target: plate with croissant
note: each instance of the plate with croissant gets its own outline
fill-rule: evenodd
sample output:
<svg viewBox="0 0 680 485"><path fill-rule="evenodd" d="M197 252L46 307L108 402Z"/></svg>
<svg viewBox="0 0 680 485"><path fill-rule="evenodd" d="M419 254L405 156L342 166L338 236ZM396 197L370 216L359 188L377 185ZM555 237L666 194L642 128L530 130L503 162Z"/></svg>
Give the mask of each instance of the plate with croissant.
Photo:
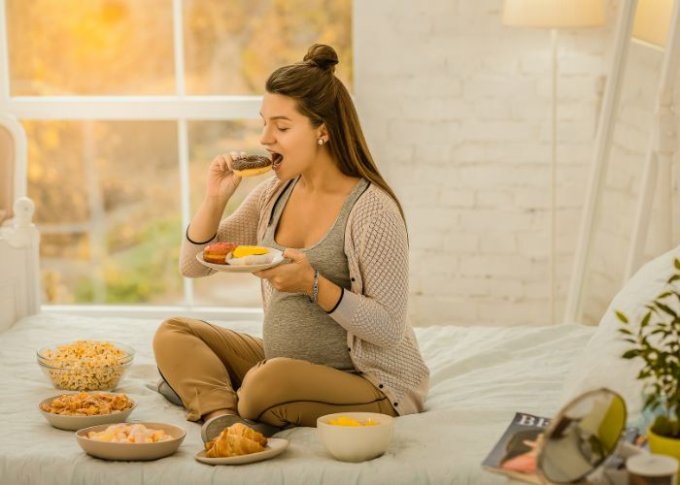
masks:
<svg viewBox="0 0 680 485"><path fill-rule="evenodd" d="M269 459L281 454L288 446L288 440L280 438L267 438L260 433L241 423L236 423L221 432L219 436L205 444L205 449L194 455L196 460L203 463L213 465L235 465L251 463Z"/></svg>

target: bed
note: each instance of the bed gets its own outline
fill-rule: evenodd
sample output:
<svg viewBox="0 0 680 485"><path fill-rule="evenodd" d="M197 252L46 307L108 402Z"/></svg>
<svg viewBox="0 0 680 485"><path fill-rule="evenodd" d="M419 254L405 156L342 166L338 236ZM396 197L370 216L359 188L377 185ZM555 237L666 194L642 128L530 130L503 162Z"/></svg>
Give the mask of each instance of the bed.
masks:
<svg viewBox="0 0 680 485"><path fill-rule="evenodd" d="M356 465L335 461L323 449L313 428L287 429L276 436L290 439L290 448L276 459L237 467L213 467L196 462L192 456L202 448L199 425L185 421L183 411L149 388L159 380L150 345L159 320L144 318L89 317L40 312L37 295L38 233L31 223L32 203L23 197L16 204L13 223L0 229L0 312L6 329L0 328L0 387L2 391L0 447L0 484L182 484L186 483L359 484L483 484L506 483L506 478L483 471L480 464L517 411L552 417L566 400L581 391L606 386L623 393L632 415L639 410L640 389L634 385L637 370L620 358L621 349L611 308L617 308L634 317L651 295L658 293L680 252L679 247L645 265L618 294L598 327L569 324L547 326L471 327L448 325L416 328L416 335L431 373L431 388L424 413L397 418L394 439L385 456ZM51 428L36 408L41 400L57 393L35 363L35 351L43 345L70 341L79 338L108 339L126 343L138 351L134 363L118 387L139 402L130 419L161 421L183 426L188 434L177 454L154 462L108 462L87 456L79 447L72 433ZM240 331L260 334L260 324L256 321L215 322Z"/></svg>
<svg viewBox="0 0 680 485"><path fill-rule="evenodd" d="M191 483L354 484L483 484L506 483L506 478L483 471L480 464L517 411L552 417L570 396L605 385L623 394L632 417L639 410L640 390L635 384L636 369L620 358L621 349L611 308L617 308L633 316L660 289L672 268L673 259L680 256L680 246L644 266L621 290L598 327L575 325L492 327L462 327L450 324L415 329L425 359L431 370L432 382L424 413L397 418L393 442L384 456L368 462L351 464L335 461L324 451L313 428L299 428L280 432L277 436L290 439L290 448L276 459L237 467L214 467L196 462L192 456L202 448L199 425L185 421L183 412L150 388L159 380L150 345L159 319L92 317L41 312L38 303L37 249L39 235L30 220L33 208L29 199L22 198L15 204L12 224L0 228L0 311L7 328L0 330L0 387L2 391L0 449L0 484L133 484L152 483L175 484ZM41 399L57 394L35 361L35 350L44 345L70 341L79 338L109 339L128 344L138 351L134 363L118 387L139 402L130 419L169 422L186 428L187 437L176 454L154 462L108 462L87 456L78 446L72 432L52 429L36 408ZM256 321L215 322L237 330L259 335L261 325Z"/></svg>
<svg viewBox="0 0 680 485"><path fill-rule="evenodd" d="M517 410L551 416L561 405L564 380L573 366L574 358L594 334L595 328L577 325L511 328L439 326L416 329L417 337L433 376L425 413L401 417L396 422L394 439L385 456L359 464L338 463L325 452L312 427L287 430L277 434L290 440L290 448L276 459L239 467L213 467L196 462L192 455L202 448L199 425L185 421L182 409L171 404L151 388L159 380L150 345L159 320L145 318L99 318L40 312L37 299L37 259L38 233L31 223L32 203L23 197L15 206L15 219L0 231L0 286L3 296L0 300L7 328L0 334L0 386L3 398L0 411L3 427L0 437L0 484L53 484L230 483L332 484L363 483L456 483L505 483L505 478L483 471L479 465ZM86 455L79 447L72 433L51 428L36 407L42 399L58 393L37 365L34 352L43 345L70 341L79 338L108 339L126 343L138 351L134 362L118 388L139 402L130 419L162 421L179 425L187 429L187 437L176 455L153 462L107 462ZM239 331L260 334L260 324L256 321L218 322Z"/></svg>
<svg viewBox="0 0 680 485"><path fill-rule="evenodd" d="M144 319L112 318L101 319L44 313L23 318L0 336L0 386L3 390L3 404L0 408L3 430L0 440L0 481L4 484L34 484L249 483L324 484L375 483L431 484L505 483L505 479L485 472L479 467L481 462L517 410L551 416L559 407L563 381L577 352L593 334L594 328L574 325L505 328L440 326L417 329L417 336L432 373L432 386L425 413L401 417L396 421L395 436L387 454L375 460L359 464L347 464L335 461L324 451L312 427L284 431L276 435L290 440L290 448L274 460L238 467L212 467L195 462L193 454L201 449L199 425L185 421L181 410L147 387L159 378L149 343L159 321ZM35 362L35 350L44 344L86 337L111 339L132 345L137 351L135 361L119 388L139 402L130 419L169 422L187 429L187 437L176 455L154 462L105 462L82 453L72 433L51 428L38 411L37 402L56 393ZM259 334L258 322L229 322L229 328Z"/></svg>

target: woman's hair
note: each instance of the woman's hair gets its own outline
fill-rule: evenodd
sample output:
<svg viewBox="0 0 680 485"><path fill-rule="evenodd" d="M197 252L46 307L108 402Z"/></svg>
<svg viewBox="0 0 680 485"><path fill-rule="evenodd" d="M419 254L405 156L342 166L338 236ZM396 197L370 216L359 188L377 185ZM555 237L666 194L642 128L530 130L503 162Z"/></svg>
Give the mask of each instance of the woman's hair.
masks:
<svg viewBox="0 0 680 485"><path fill-rule="evenodd" d="M347 89L334 73L338 58L334 49L328 45L314 44L309 49L302 62L297 63L279 68L272 73L265 84L267 92L291 97L296 101L298 109L302 114L310 119L313 126L317 127L324 123L329 133L329 147L338 167L343 174L354 177L363 177L376 184L394 199L405 221L404 212L395 194L381 175L372 157L363 134L355 107Z"/></svg>

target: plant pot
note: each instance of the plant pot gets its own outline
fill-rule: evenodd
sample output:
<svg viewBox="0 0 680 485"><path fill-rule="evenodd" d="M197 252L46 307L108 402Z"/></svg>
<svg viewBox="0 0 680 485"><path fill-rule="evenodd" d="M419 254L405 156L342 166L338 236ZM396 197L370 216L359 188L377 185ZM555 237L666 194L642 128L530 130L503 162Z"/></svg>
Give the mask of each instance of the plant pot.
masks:
<svg viewBox="0 0 680 485"><path fill-rule="evenodd" d="M646 431L648 432L647 436L648 438L649 448L652 453L670 456L674 458L680 462L680 439L676 438L671 438L659 435L653 432L651 427ZM676 483L680 483L680 469L676 478Z"/></svg>

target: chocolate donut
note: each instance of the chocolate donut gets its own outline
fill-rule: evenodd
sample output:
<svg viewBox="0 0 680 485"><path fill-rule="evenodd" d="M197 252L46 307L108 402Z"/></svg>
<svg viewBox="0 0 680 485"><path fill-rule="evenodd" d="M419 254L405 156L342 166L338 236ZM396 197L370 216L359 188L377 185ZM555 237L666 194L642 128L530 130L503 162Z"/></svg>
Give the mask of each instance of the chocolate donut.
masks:
<svg viewBox="0 0 680 485"><path fill-rule="evenodd" d="M234 173L240 176L251 176L261 174L266 172L272 168L272 160L264 156L258 155L247 155L249 156L236 158L232 162L232 169Z"/></svg>

